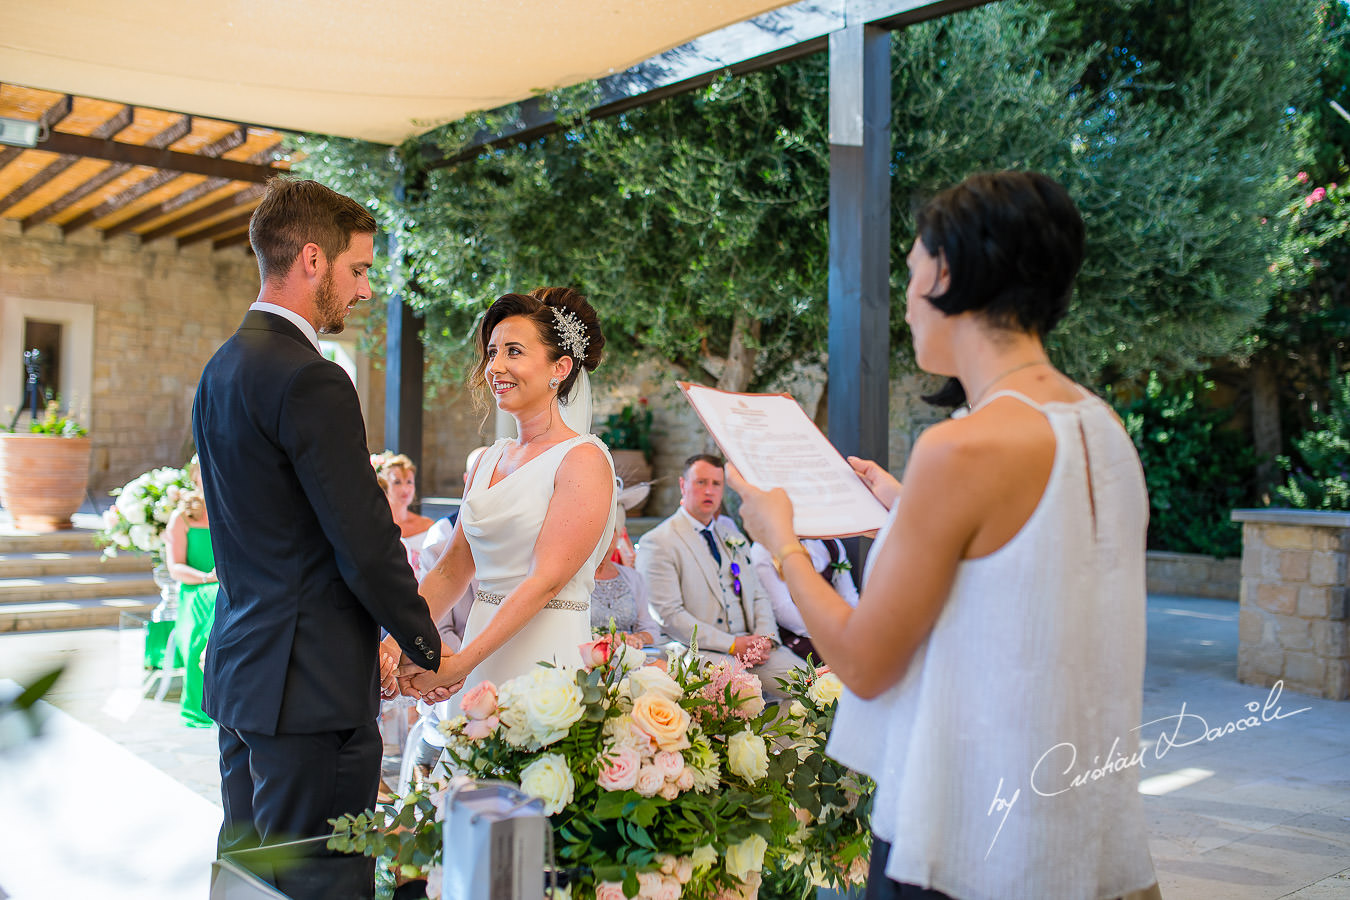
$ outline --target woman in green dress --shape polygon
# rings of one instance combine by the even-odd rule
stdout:
[[[199,468],[195,456],[188,468],[198,490],[185,493],[169,521],[164,535],[166,560],[170,574],[180,585],[180,599],[175,630],[176,642],[184,659],[185,671],[181,701],[182,718],[190,727],[210,727],[213,723],[201,710],[205,649],[214,619],[218,587],[207,513],[201,489]]]

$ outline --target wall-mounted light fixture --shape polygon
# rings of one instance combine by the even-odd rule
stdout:
[[[41,139],[45,137],[42,133],[45,129],[40,121],[26,120],[0,117],[0,144],[29,148],[36,147]]]

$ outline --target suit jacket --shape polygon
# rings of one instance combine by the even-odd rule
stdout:
[[[715,530],[724,539],[734,536],[744,542],[737,548],[721,546],[722,563],[719,569],[704,539],[687,517],[677,512],[642,537],[638,546],[635,566],[647,581],[652,609],[661,617],[666,634],[688,645],[696,625],[699,648],[726,653],[737,635],[727,630],[726,606],[738,603],[742,609],[748,633],[770,636],[777,644],[778,631],[770,600],[756,578],[749,557],[749,544],[730,518],[721,515],[715,521]],[[733,557],[740,567],[742,594],[739,599],[734,595],[729,569]]]
[[[378,644],[382,625],[414,661],[431,668],[439,666],[440,640],[415,581],[387,503],[370,465],[358,396],[343,369],[322,357],[293,323],[272,314],[251,309],[237,332],[219,349],[204,369],[194,401],[193,422],[220,584],[215,620],[206,654],[203,709],[222,726],[268,734],[334,731],[372,724],[378,713]]]

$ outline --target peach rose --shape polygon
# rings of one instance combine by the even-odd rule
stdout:
[[[648,765],[640,768],[636,777],[635,790],[644,797],[656,796],[665,784],[665,778],[654,766]]]
[[[463,694],[460,703],[461,709],[470,720],[483,720],[496,715],[498,706],[498,691],[495,685],[489,681],[482,681]]]
[[[633,722],[656,742],[660,750],[673,751],[690,747],[687,732],[690,722],[690,715],[675,702],[656,692],[647,692],[635,699],[631,715]]]
[[[621,882],[598,882],[596,885],[596,900],[627,900],[626,896]]]
[[[663,799],[670,800],[676,799],[679,795],[680,791],[677,785],[670,781],[666,781],[658,792]]]
[[[641,761],[639,754],[634,748],[625,746],[612,749],[606,754],[601,771],[597,777],[597,783],[603,790],[614,791],[633,789],[636,784]]]
[[[463,734],[467,739],[476,741],[484,739],[495,733],[500,722],[499,717],[494,715],[483,719],[472,719],[465,724]]]
[[[676,780],[685,767],[683,756],[677,751],[663,751],[654,754],[653,764],[667,780]]]

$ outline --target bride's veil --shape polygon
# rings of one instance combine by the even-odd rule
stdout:
[[[592,406],[592,393],[587,370],[579,365],[579,374],[572,387],[571,395],[566,403],[559,403],[560,413],[563,421],[570,429],[580,435],[591,434]]]

